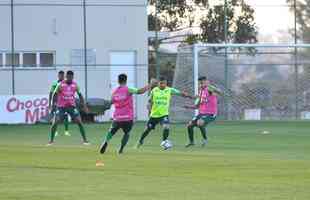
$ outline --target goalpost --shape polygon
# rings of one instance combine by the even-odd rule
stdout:
[[[203,75],[208,77],[211,82],[223,90],[224,96],[219,98],[219,118],[224,119],[236,120],[245,119],[263,119],[267,120],[271,119],[275,120],[286,119],[300,119],[304,112],[310,112],[310,90],[306,89],[310,87],[310,44],[197,44],[179,47],[178,50],[176,67],[173,82],[173,86],[179,89],[187,91],[192,94],[198,94],[198,77]],[[195,112],[183,108],[184,103],[185,105],[193,102],[177,97],[172,100],[171,119],[175,121],[182,121],[189,120]]]

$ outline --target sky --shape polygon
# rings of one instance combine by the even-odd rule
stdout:
[[[255,9],[255,21],[257,25],[259,34],[258,36],[259,42],[264,43],[293,43],[293,40],[289,32],[289,30],[294,28],[294,18],[293,14],[289,9],[288,5],[285,0],[244,0]],[[172,44],[168,45],[163,45],[164,48],[174,51],[177,49],[178,44]],[[224,0],[210,0],[210,4],[213,5]]]
[[[255,10],[255,20],[259,29],[259,32],[261,36],[267,35],[271,35],[275,41],[279,36],[279,31],[282,31],[282,34],[288,33],[288,30],[294,28],[294,17],[292,12],[290,12],[289,8],[287,5],[286,0],[246,0],[246,2],[252,6]]]

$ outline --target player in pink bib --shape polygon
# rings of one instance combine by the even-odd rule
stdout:
[[[199,80],[199,85],[200,85],[198,98],[196,99],[195,106],[187,106],[187,108],[191,108],[198,109],[198,115],[195,116],[188,124],[187,128],[188,132],[189,142],[186,146],[187,147],[193,146],[194,144],[194,127],[198,127],[200,129],[203,139],[202,146],[205,146],[207,143],[207,131],[206,127],[209,123],[214,121],[216,118],[218,110],[217,107],[217,95],[215,94],[221,94],[221,91],[215,87],[209,84],[206,78],[207,77],[200,77]]]
[[[73,79],[74,75],[73,71],[68,71],[66,74],[66,80],[63,81],[58,84],[55,89],[51,102],[54,102],[54,100],[57,96],[57,110],[52,124],[49,142],[48,144],[50,145],[54,143],[55,133],[57,129],[57,126],[60,121],[63,121],[66,114],[70,115],[71,119],[76,123],[78,124],[83,141],[83,144],[88,145],[89,143],[86,137],[85,129],[84,129],[81,118],[80,114],[77,108],[76,109],[75,97],[76,93],[79,96],[81,103],[83,106],[85,112],[88,112],[88,108],[86,106],[85,101],[81,93],[77,84]]]
[[[120,74],[118,77],[119,86],[113,91],[112,95],[111,102],[114,106],[115,110],[113,114],[113,120],[112,125],[103,142],[100,147],[100,153],[105,153],[109,142],[119,129],[122,129],[124,133],[123,137],[121,141],[121,145],[118,151],[119,154],[123,153],[124,148],[128,142],[130,132],[133,126],[134,115],[133,98],[133,94],[143,94],[149,89],[149,85],[139,89],[127,86],[127,74]]]

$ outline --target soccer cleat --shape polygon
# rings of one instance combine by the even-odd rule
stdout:
[[[49,143],[45,146],[51,146],[55,143],[53,142],[47,142]]]
[[[191,147],[195,145],[194,143],[188,143],[188,144],[184,146],[187,148]]]
[[[107,148],[108,144],[106,141],[102,143],[100,147],[100,153],[103,154],[104,154]]]
[[[136,145],[135,144],[135,149],[138,149],[144,144],[138,141]]]
[[[66,136],[70,136],[72,135],[68,132],[70,131],[65,131],[64,135]]]
[[[88,141],[84,141],[83,144],[84,145],[88,146],[91,145]]]
[[[208,140],[203,140],[201,146],[203,147],[207,145],[208,144]]]
[[[118,154],[123,154],[123,149],[120,148],[118,151]]]

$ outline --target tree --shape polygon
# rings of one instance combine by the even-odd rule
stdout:
[[[231,43],[257,43],[257,29],[254,18],[254,10],[242,0],[227,0],[226,9],[224,3],[216,5],[210,5],[208,0],[148,0],[149,9],[148,22],[148,27],[150,31],[162,31],[175,32],[174,36],[170,36],[166,38],[161,38],[157,41],[153,38],[149,38],[149,45],[153,50],[159,48],[160,44],[165,42],[176,41],[182,44],[192,44],[197,42],[222,43],[225,41]],[[155,54],[150,52],[149,62],[151,66],[155,66]],[[155,74],[155,69],[150,66],[150,74]],[[227,28],[225,28],[225,12],[226,16]],[[170,63],[172,68],[176,67]],[[225,30],[227,30],[227,34],[225,34]],[[157,13],[155,8],[155,7],[157,7]]]
[[[160,42],[170,39],[179,38],[178,41],[189,44],[199,41],[213,43],[221,43],[225,41],[225,30],[227,30],[226,41],[228,42],[243,43],[257,43],[257,29],[254,18],[254,10],[242,0],[227,0],[226,9],[224,3],[216,5],[210,6],[208,0],[148,0],[150,11],[148,18],[149,20],[149,31],[178,31],[182,33],[173,37],[165,38],[161,38]],[[227,29],[225,29],[225,14],[226,12]],[[193,29],[200,30],[194,33]],[[155,7],[157,7],[157,13]],[[191,30],[189,31],[183,31],[185,30]]]

